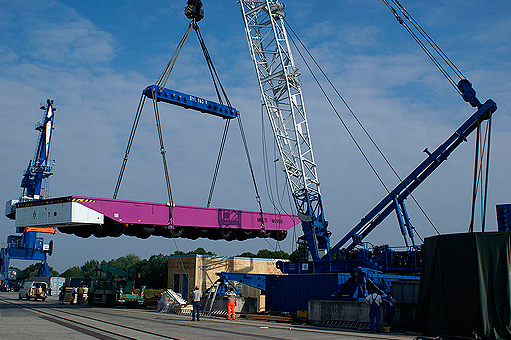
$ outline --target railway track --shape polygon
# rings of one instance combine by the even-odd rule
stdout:
[[[178,340],[199,339],[220,339],[224,340],[235,339],[264,339],[273,340],[296,339],[398,339],[413,339],[413,336],[388,334],[373,334],[324,329],[254,321],[239,319],[235,321],[230,321],[219,318],[202,318],[200,322],[191,322],[189,316],[170,314],[159,314],[151,310],[115,308],[92,308],[88,306],[60,306],[57,301],[53,302],[19,301],[12,298],[5,298],[3,292],[0,296],[0,315],[4,324],[6,319],[2,312],[6,307],[24,311],[32,317],[36,315],[41,319],[48,322],[48,328],[58,332],[62,327],[69,331],[77,332],[77,338],[86,337],[108,340],[119,339],[174,339]],[[59,335],[55,334],[51,339],[59,339]]]

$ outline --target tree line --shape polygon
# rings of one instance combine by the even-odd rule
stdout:
[[[150,289],[165,289],[167,286],[168,255],[161,254],[152,255],[147,259],[141,259],[138,255],[130,254],[106,261],[100,261],[93,259],[89,260],[80,266],[72,266],[60,274],[50,266],[50,272],[52,277],[59,276],[69,278],[91,278],[97,276],[97,268],[102,264],[106,264],[126,271],[133,268],[141,275],[137,282],[137,286],[145,286]],[[290,254],[282,250],[274,251],[263,249],[256,253],[246,252],[236,256],[243,257],[265,258],[278,259],[297,259],[298,254],[296,250]],[[22,270],[16,268],[18,280],[26,280],[35,276],[40,265],[41,264],[35,263]],[[216,256],[217,254],[200,247],[189,252],[177,251],[170,255],[191,255],[195,254]]]

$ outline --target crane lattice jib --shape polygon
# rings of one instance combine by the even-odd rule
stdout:
[[[301,88],[298,69],[294,64],[293,58],[284,24],[285,6],[277,1],[240,1],[247,39],[251,56],[254,62],[261,93],[261,101],[267,112],[280,153],[280,160],[289,182],[311,253],[314,259],[318,259],[318,249],[329,249],[329,233],[326,229],[326,222],[324,218],[319,184],[307,119]]]

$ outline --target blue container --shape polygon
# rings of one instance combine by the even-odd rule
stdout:
[[[332,300],[331,296],[337,289],[344,277],[338,273],[324,273],[322,274],[302,274],[280,275],[269,275],[266,279],[266,311],[295,313],[299,310],[308,310],[308,300]]]

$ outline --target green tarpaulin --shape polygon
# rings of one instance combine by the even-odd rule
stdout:
[[[424,256],[416,318],[417,329],[425,334],[449,336],[479,337],[485,339],[511,339],[511,232],[489,232],[485,233],[476,233],[443,235],[427,238],[424,244]]]

